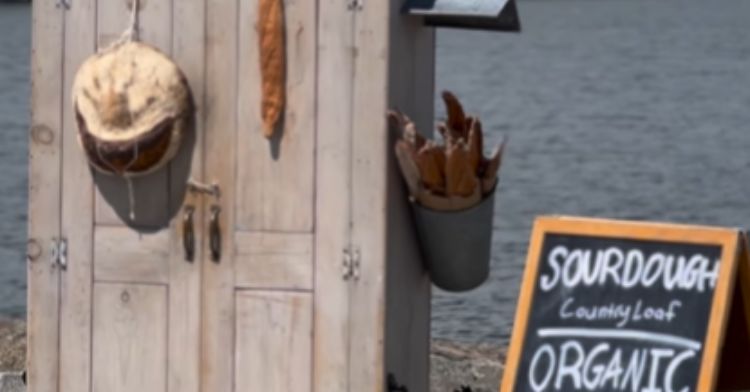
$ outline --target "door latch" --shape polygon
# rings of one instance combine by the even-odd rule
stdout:
[[[50,258],[50,261],[53,267],[60,267],[60,269],[65,270],[67,266],[67,240],[64,238],[60,238],[56,237],[52,239]]]

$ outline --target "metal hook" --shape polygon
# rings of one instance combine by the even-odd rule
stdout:
[[[72,5],[71,2],[73,0],[56,0],[55,7],[59,9],[62,8],[66,9],[64,10],[68,10],[70,9]]]
[[[364,0],[349,0],[347,5],[347,9],[350,11],[359,11],[363,10],[364,6]]]
[[[212,196],[218,199],[221,195],[219,184],[215,182],[209,185],[209,184],[202,183],[192,179],[189,179],[187,183],[188,188],[191,192],[207,194]]]

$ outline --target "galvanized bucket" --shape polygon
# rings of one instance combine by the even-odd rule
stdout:
[[[433,283],[441,289],[457,292],[471,290],[481,285],[488,278],[491,248],[494,201],[494,191],[483,199],[479,204],[462,211],[445,212],[433,210],[411,202],[423,256],[427,264]]]

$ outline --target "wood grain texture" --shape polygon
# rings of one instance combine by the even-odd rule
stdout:
[[[168,189],[169,167],[165,165],[154,173],[133,179],[133,184],[136,208],[137,212],[135,222],[139,227],[163,228],[167,219],[169,194]],[[156,48],[169,56],[172,48],[172,1],[141,1],[142,5],[139,9],[139,40]],[[127,204],[127,183],[120,177],[96,173],[97,190],[96,195],[96,223],[109,225],[120,224],[129,219],[126,213],[119,217],[110,203]],[[119,38],[130,22],[130,2],[125,0],[110,0],[101,2],[97,8],[98,25],[97,38],[98,48],[105,48]],[[105,198],[102,193],[101,188],[109,195]]]
[[[294,392],[311,392],[312,308],[312,298],[310,294],[298,293],[286,293],[252,292],[238,291],[236,301],[236,321],[237,341],[235,349],[236,360],[235,385],[237,391]]]
[[[217,262],[210,260],[208,252],[203,253],[203,281],[201,391],[228,392],[233,390],[234,373],[233,354],[235,318],[234,313],[234,261],[231,254],[234,238],[235,177],[237,136],[237,93],[238,1],[206,0],[205,112],[205,181],[218,183],[221,188],[222,196],[218,203],[222,210],[220,216],[220,226],[223,233],[221,247],[224,256]],[[206,211],[215,200],[204,198]]]
[[[167,305],[168,289],[164,286],[97,283],[94,287],[93,352],[93,392],[166,392],[167,338]]]
[[[287,67],[286,88],[287,102],[279,130],[275,136],[268,141],[263,134],[263,121],[260,110],[261,102],[261,78],[259,64],[258,34],[254,27],[258,21],[258,5],[252,1],[240,2],[239,49],[239,76],[238,81],[239,125],[236,148],[242,152],[238,154],[237,181],[242,185],[237,187],[237,227],[242,230],[300,232],[311,232],[313,225],[315,126],[316,2],[308,0],[288,0],[284,2]]]
[[[75,73],[82,62],[95,51],[96,31],[96,0],[77,0],[75,6],[65,11],[64,54],[63,75],[64,79],[63,98],[62,167],[62,197],[61,234],[68,240],[68,267],[62,274],[60,332],[60,354],[59,392],[78,392],[90,390],[91,370],[91,331],[93,260],[93,197],[94,191],[88,162],[78,146],[77,131],[69,92]]]
[[[388,174],[386,194],[387,200],[387,232],[386,329],[385,366],[388,373],[393,373],[400,383],[408,386],[410,391],[429,391],[429,373],[431,289],[432,285],[421,258],[408,200],[408,191],[405,187],[394,156],[389,151],[386,157]],[[420,20],[401,17],[398,7],[392,7],[390,13],[390,46],[388,106],[408,113],[426,137],[432,134],[434,113],[435,30],[424,28]],[[389,133],[389,146],[395,145],[396,135]]]
[[[388,108],[388,88],[390,24],[384,22],[390,20],[391,8],[399,6],[393,1],[370,2],[360,11],[355,13],[355,62],[351,153],[352,177],[352,243],[361,250],[361,278],[352,285],[350,296],[350,334],[350,391],[381,391],[385,389],[384,343],[385,339],[386,309],[385,305],[386,265],[387,161],[393,148],[388,143],[386,115]]]
[[[58,339],[60,280],[59,270],[50,263],[50,245],[53,239],[59,236],[60,222],[61,171],[50,168],[59,168],[61,164],[61,130],[63,79],[60,71],[62,67],[64,42],[63,14],[50,2],[33,2],[31,78],[31,124],[29,146],[28,236],[29,240],[27,307],[27,372],[28,392],[58,391],[59,343]]]
[[[94,238],[94,278],[97,281],[156,283],[169,284],[169,237],[168,232],[162,231],[152,234],[142,234],[125,227],[96,227]]]
[[[236,270],[235,279],[237,288],[253,288],[311,290],[313,277],[313,236],[309,234],[246,232],[236,232],[235,237],[235,266]]]
[[[349,243],[351,173],[350,169],[352,78],[347,76],[353,74],[353,37],[354,21],[353,16],[339,0],[319,0],[318,40],[318,88],[316,98],[318,105],[316,128],[316,187],[321,191],[316,195],[315,216],[316,237],[315,242],[315,305],[313,373],[313,390],[317,392],[351,392],[349,381],[349,284],[341,278],[343,251]]]
[[[172,222],[170,231],[169,290],[169,341],[168,392],[198,392],[200,387],[201,367],[201,311],[202,286],[201,263],[206,235],[195,235],[195,261],[191,262],[186,261],[183,245],[183,235],[182,214],[184,208]],[[203,125],[204,103],[205,0],[180,0],[173,3],[172,57],[182,70],[189,83],[196,108],[194,135],[195,139],[189,176],[205,183],[203,168],[203,150],[205,134]],[[194,217],[194,233],[202,233],[205,227],[204,219],[205,209],[198,196],[189,192],[184,199],[183,204],[195,208]],[[184,179],[176,175],[170,175],[171,199],[176,203],[174,195],[184,187]],[[177,164],[173,161],[170,165],[170,173],[178,173]]]

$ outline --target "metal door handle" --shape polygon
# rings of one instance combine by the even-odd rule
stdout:
[[[195,209],[193,206],[188,205],[185,208],[183,219],[183,243],[185,255],[185,260],[192,262],[195,256],[195,243],[194,224],[193,217]]]
[[[220,261],[221,257],[221,231],[219,223],[219,215],[221,208],[217,205],[213,205],[211,208],[210,222],[209,229],[209,240],[211,255],[211,260],[215,262]]]

